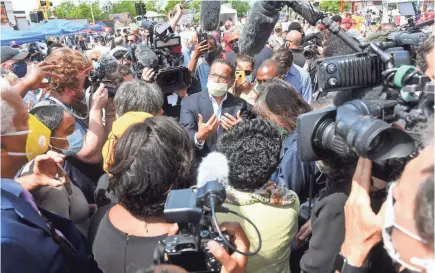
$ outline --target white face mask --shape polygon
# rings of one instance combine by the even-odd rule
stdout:
[[[208,80],[207,84],[207,88],[210,95],[219,97],[223,96],[227,93],[228,89],[228,84],[226,83],[218,83],[211,80]]]
[[[384,225],[382,232],[383,243],[386,250],[388,254],[392,259],[394,261],[399,263],[404,266],[408,269],[415,272],[423,272],[423,270],[415,267],[415,265],[425,269],[426,272],[430,273],[435,272],[435,260],[422,259],[415,257],[410,258],[411,265],[401,259],[400,255],[394,248],[392,241],[391,234],[393,227],[399,230],[403,233],[415,240],[427,245],[427,241],[419,236],[414,234],[403,227],[394,222],[394,205],[392,193],[396,183],[393,183],[390,187],[386,201],[386,205]]]

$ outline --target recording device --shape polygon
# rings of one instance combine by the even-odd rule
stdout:
[[[122,83],[123,79],[122,75],[118,71],[118,64],[116,58],[108,53],[102,56],[91,71],[89,79],[90,80],[89,84],[84,83],[86,88],[87,88],[86,84],[91,86],[91,94],[97,90],[101,83],[103,83],[108,91],[108,95],[113,98],[117,91],[120,84]]]
[[[258,230],[249,219],[222,206],[226,198],[226,192],[224,187],[228,182],[229,168],[227,158],[222,154],[213,152],[203,159],[199,167],[198,174],[198,186],[197,190],[191,189],[173,190],[169,192],[165,205],[164,212],[165,217],[168,222],[177,223],[179,228],[179,233],[174,236],[169,236],[163,240],[157,245],[155,253],[155,264],[171,264],[179,266],[190,272],[220,272],[221,265],[210,252],[207,247],[208,241],[213,240],[217,242],[230,254],[234,251],[244,255],[251,256],[257,254],[261,247],[261,237]],[[216,212],[225,213],[233,213],[243,218],[252,224],[256,231],[259,237],[259,247],[255,252],[249,253],[244,253],[237,250],[231,242],[231,237],[226,233],[220,231],[216,216]]]
[[[197,33],[198,43],[199,44],[200,44],[204,41],[207,41],[208,39],[208,34],[205,32],[200,32],[202,33]]]
[[[322,46],[321,40],[317,39],[318,38],[314,38],[307,41],[308,45],[304,47],[303,52],[305,59],[316,59],[318,55],[319,57],[319,52],[318,47],[321,46]]]
[[[165,94],[173,92],[177,90],[187,88],[191,83],[191,78],[190,73],[186,67],[179,66],[181,54],[177,53],[174,53],[174,47],[180,46],[180,37],[174,34],[170,26],[166,23],[159,23],[143,20],[141,25],[147,27],[150,34],[147,39],[151,41],[145,45],[142,44],[137,47],[134,54],[137,61],[137,71],[140,78],[144,68],[149,67],[154,69],[155,73],[154,79]]]
[[[181,41],[180,36],[175,35],[171,27],[167,22],[161,23],[149,20],[141,20],[141,26],[149,31],[149,36],[147,37],[150,41],[154,48],[161,49],[181,45]]]
[[[221,6],[221,1],[201,1],[200,6],[200,28],[204,31],[212,31],[216,30],[219,26],[219,21]]]

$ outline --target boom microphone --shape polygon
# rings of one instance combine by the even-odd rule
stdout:
[[[201,1],[200,12],[200,26],[203,31],[213,31],[217,29],[219,25],[219,21],[221,5],[221,1]]]
[[[198,170],[197,183],[197,187],[200,188],[204,186],[208,182],[213,181],[217,181],[224,186],[228,185],[229,167],[228,161],[225,155],[221,153],[216,152],[212,152],[205,157],[200,164]]]
[[[159,60],[157,56],[148,46],[144,45],[140,44],[142,45],[138,45],[135,51],[135,56],[137,60],[143,67],[147,67],[156,69],[158,68]]]
[[[117,77],[118,65],[116,58],[115,58],[109,53],[105,54],[98,60],[99,64],[102,69],[106,79],[109,80],[113,80]]]
[[[254,4],[248,15],[247,20],[240,37],[239,42],[240,52],[247,55],[254,56],[262,50],[266,44],[279,18],[279,8],[275,7],[274,1],[258,1],[254,3]],[[209,1],[202,1],[207,3]]]

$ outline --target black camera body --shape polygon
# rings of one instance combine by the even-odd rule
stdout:
[[[211,239],[217,242],[231,254],[232,252],[224,242],[217,232],[213,232],[209,211],[211,206],[215,206],[218,212],[226,197],[226,193],[222,184],[216,181],[210,181],[196,191],[192,189],[173,190],[169,192],[165,205],[164,211],[165,219],[169,222],[178,224],[179,228],[179,233],[174,236],[169,236],[160,242],[156,249],[158,259],[154,262],[158,264],[173,264],[181,267],[190,272],[220,272],[221,265],[210,252],[207,247],[207,244]],[[226,241],[231,241],[230,235],[223,233],[225,237]]]
[[[330,57],[317,60],[316,72],[318,83],[318,89],[321,93],[342,90],[376,86],[382,84],[382,72],[386,69],[386,65],[377,54],[365,52],[341,56]],[[393,63],[395,67],[411,64],[411,57],[409,52],[400,47],[386,49],[385,52],[391,54],[393,57]]]
[[[217,232],[212,232],[205,228],[199,231],[199,237],[191,234],[179,234],[175,236],[171,236],[164,239],[161,243],[163,248],[163,252],[167,258],[167,261],[171,264],[177,265],[190,272],[199,272],[203,273],[210,272],[220,272],[221,265],[211,253],[208,248],[207,245],[209,241],[213,240],[219,243],[227,252],[231,253],[230,249],[225,245]],[[228,234],[224,233],[224,235],[228,241],[232,240]]]
[[[297,120],[298,150],[302,161],[314,161],[328,158],[331,151],[343,158],[357,159],[358,155],[376,162],[381,162],[389,159],[406,157],[415,152],[415,144],[413,138],[402,129],[394,126],[390,124],[398,118],[394,114],[395,107],[398,103],[396,101],[380,100],[365,101],[359,100],[355,100],[346,103],[339,107],[331,107],[321,109],[300,115]]]

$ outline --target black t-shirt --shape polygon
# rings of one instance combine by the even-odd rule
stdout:
[[[102,217],[101,222],[94,218],[90,227],[90,232],[95,234],[95,238],[90,234],[89,239],[92,245],[92,250],[95,259],[100,269],[105,273],[118,273],[122,272],[129,273],[135,273],[142,269],[146,269],[154,264],[153,259],[154,252],[157,245],[160,240],[164,239],[167,235],[152,237],[142,237],[129,235],[117,229],[110,221],[108,214],[110,207],[108,206],[99,213],[97,212],[96,217]]]
[[[293,58],[293,63],[303,68],[305,64],[306,60],[306,59],[303,54],[303,49],[301,48],[297,48],[299,49],[290,49],[293,55],[294,59]]]

